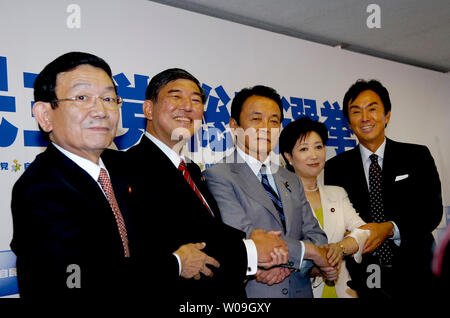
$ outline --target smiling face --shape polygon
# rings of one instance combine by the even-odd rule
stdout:
[[[386,115],[384,105],[379,96],[373,90],[365,90],[358,95],[356,99],[350,102],[348,106],[349,112],[349,120],[350,126],[361,144],[371,151],[375,152],[385,139],[385,127],[390,119],[390,111]]]
[[[167,83],[159,92],[156,101],[146,100],[143,106],[144,114],[147,119],[147,131],[156,137],[168,146],[174,148],[181,140],[186,141],[193,136],[200,127],[203,114],[203,107],[200,90],[196,83],[190,80],[184,79],[178,79]]]
[[[299,138],[292,150],[292,154],[285,152],[284,154],[288,161],[294,168],[296,174],[303,178],[316,178],[324,168],[326,153],[321,137],[314,131],[310,131],[303,139]]]
[[[239,118],[239,125],[234,118],[230,118],[230,126],[234,131],[234,133],[237,137],[237,144],[244,152],[257,159],[263,161],[274,148],[278,141],[281,122],[281,115],[279,105],[273,100],[266,97],[256,95],[252,95],[246,99],[242,106],[242,109]]]
[[[119,108],[109,111],[97,97],[92,103],[91,107],[86,108],[80,108],[72,101],[64,101],[58,102],[58,107],[53,109],[49,103],[41,102],[36,102],[33,107],[33,113],[44,131],[49,132],[50,140],[65,149],[75,154],[97,163],[99,157],[103,150],[111,144],[116,133],[119,116]],[[70,98],[81,95],[105,97],[109,96],[116,97],[113,81],[104,70],[87,64],[83,64],[70,71],[59,73],[56,80],[55,92],[58,99]]]

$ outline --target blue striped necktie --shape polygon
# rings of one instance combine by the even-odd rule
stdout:
[[[265,165],[262,165],[260,172],[261,176],[261,182],[263,186],[273,203],[276,209],[277,210],[283,226],[284,231],[286,231],[285,218],[285,216],[283,210],[283,206],[281,201],[275,190],[273,189],[269,183],[268,178],[266,173],[266,169],[267,169]]]

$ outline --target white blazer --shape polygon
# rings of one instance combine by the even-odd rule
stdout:
[[[365,224],[353,207],[344,188],[336,186],[319,185],[319,190],[321,198],[321,202],[323,211],[323,229],[327,236],[329,243],[335,243],[340,241],[344,238],[344,234],[347,230],[352,233],[350,235],[356,239],[360,250],[363,248],[367,237],[362,238],[358,235],[354,235],[355,229]],[[347,281],[351,280],[350,276],[345,264],[345,259],[341,267],[338,279],[335,285],[338,298],[350,298],[357,297],[356,292],[347,286]],[[321,277],[312,278],[312,283],[314,298],[321,298],[323,293],[324,283]]]

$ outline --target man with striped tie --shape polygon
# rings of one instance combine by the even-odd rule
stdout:
[[[267,267],[287,261],[287,248],[285,242],[278,235],[260,230],[256,230],[246,239],[244,233],[224,224],[215,200],[207,188],[198,166],[182,155],[181,149],[200,127],[203,114],[203,107],[206,97],[197,79],[185,70],[176,68],[166,70],[154,76],[147,87],[143,111],[147,121],[146,130],[139,143],[127,151],[131,161],[140,167],[133,175],[132,196],[140,212],[132,216],[137,243],[135,255],[138,263],[140,276],[158,289],[158,296],[168,295],[185,298],[228,296],[245,296],[244,281],[247,275],[256,273],[258,265]],[[202,244],[204,255],[198,262],[203,264],[199,272],[195,273],[194,279],[185,279],[193,276],[184,261],[186,254],[175,251],[181,244]],[[154,264],[159,265],[164,270],[164,274],[148,275],[149,267],[156,270]],[[210,257],[220,264],[203,262]],[[156,254],[159,258],[159,264],[149,257]],[[153,244],[156,237],[158,244]]]
[[[274,89],[264,86],[255,86],[251,88],[246,88],[237,93],[231,105],[231,113],[230,126],[236,138],[236,150],[221,162],[206,170],[205,175],[208,187],[217,200],[224,222],[249,234],[256,228],[282,231],[282,237],[287,243],[289,250],[289,259],[287,265],[272,268],[268,270],[260,269],[254,279],[247,282],[246,290],[249,297],[292,298],[313,298],[312,289],[308,272],[313,262],[323,270],[330,280],[336,279],[336,269],[327,262],[325,249],[317,247],[327,243],[327,238],[313,214],[305,195],[301,182],[297,176],[277,164],[277,159],[271,153],[277,143],[283,115],[281,98]]]

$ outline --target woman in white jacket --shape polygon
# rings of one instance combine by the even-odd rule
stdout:
[[[280,151],[286,162],[287,168],[298,175],[302,181],[306,196],[312,209],[328,238],[328,257],[330,261],[337,258],[341,260],[347,255],[353,255],[356,261],[360,262],[362,250],[370,232],[358,228],[365,223],[356,212],[351,203],[346,192],[343,188],[335,186],[327,186],[319,184],[318,177],[324,167],[326,156],[325,145],[328,138],[328,132],[324,124],[305,117],[292,122],[283,129],[280,136]],[[343,298],[357,297],[357,293],[346,284],[351,279],[343,260],[341,265],[338,279],[333,282],[325,281],[316,268],[311,272],[314,298],[330,298],[334,297]]]

